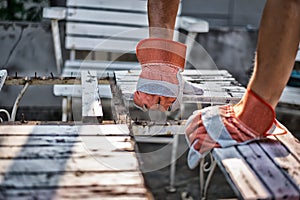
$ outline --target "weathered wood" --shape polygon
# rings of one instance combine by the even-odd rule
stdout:
[[[56,158],[55,151],[52,158],[46,159],[7,159],[1,159],[0,166],[0,174],[11,173],[36,173],[51,172],[55,173],[66,172],[87,171],[100,172],[121,171],[119,172],[130,171],[137,171],[138,167],[137,160],[133,153],[127,152],[116,152],[104,155],[89,155],[88,152],[80,157],[76,158],[75,157],[65,158]],[[44,155],[52,152],[45,152],[45,154],[40,156],[51,157],[51,155]],[[39,152],[38,154],[43,154],[43,152]],[[71,149],[68,150],[71,151]]]
[[[54,45],[54,50],[56,63],[57,71],[58,74],[61,74],[61,71],[63,62],[62,53],[60,37],[58,21],[58,19],[52,19],[51,22],[52,33],[52,37]]]
[[[104,0],[68,0],[67,2],[67,6],[77,7],[81,7],[107,9],[125,10],[134,11],[138,11],[146,13],[147,11],[147,1],[141,0],[128,0],[125,2],[117,0],[112,0],[108,1]]]
[[[65,41],[66,46],[64,46],[68,49],[86,50],[101,51],[115,52],[124,53],[135,53],[135,48],[138,42],[138,40],[134,41],[130,40],[114,39],[105,38],[107,39],[97,38],[86,38],[71,36],[67,36]]]
[[[1,186],[3,188],[21,188],[47,188],[70,187],[99,186],[110,186],[117,187],[121,186],[140,187],[143,183],[142,175],[138,172],[92,172],[78,171],[76,172],[65,172],[60,174],[56,173],[29,174],[10,174],[0,175],[0,179],[3,180],[5,177],[5,181],[2,181]]]
[[[31,125],[2,125],[0,129],[0,199],[113,199],[151,199],[146,188],[141,174],[139,171],[138,163],[133,149],[133,145],[129,136],[129,131],[126,125],[102,125],[98,126],[94,125],[73,126],[63,125],[58,126],[54,125],[41,125],[37,126]]]
[[[81,72],[82,82],[81,87],[82,85],[82,121],[85,122],[93,121],[102,120],[103,114],[102,106],[101,101],[99,94],[98,87],[97,79],[97,75],[96,71],[88,70],[82,70]]]
[[[264,150],[280,168],[282,172],[286,174],[287,176],[291,177],[290,180],[292,180],[298,187],[300,190],[300,162],[289,152],[287,150],[284,146],[273,137],[274,141],[260,142],[259,144]]]
[[[184,94],[182,100],[184,104],[189,103],[201,103],[214,105],[225,104],[234,104],[240,101],[245,91],[245,88],[239,85],[235,80],[227,71],[223,70],[184,70],[183,75],[184,79],[191,82],[198,83],[194,85],[202,89],[205,93],[201,95],[190,95]],[[117,84],[122,94],[124,101],[131,105],[131,101],[133,100],[133,95],[136,89],[136,84],[139,76],[140,70],[133,70],[129,71],[121,71],[115,72]]]
[[[82,87],[79,85],[54,85],[54,88],[53,93],[57,96],[66,96],[81,97],[82,95]],[[111,90],[109,85],[98,85],[98,89],[100,98],[106,98],[111,99],[112,97]]]
[[[252,169],[250,168],[245,160],[233,146],[228,148],[217,148],[213,150],[213,154],[220,168],[223,172],[226,178],[234,190],[238,197],[242,197],[244,199],[271,199],[272,195],[268,191]]]
[[[282,174],[280,170],[258,145],[257,143],[252,143],[247,145],[242,145],[237,147],[245,159],[260,178],[266,186],[272,192],[274,199],[299,199],[299,194],[297,190],[287,177]]]
[[[133,135],[137,136],[140,135],[148,136],[163,135],[167,135],[171,136],[175,134],[184,134],[185,127],[183,126],[185,125],[175,125],[167,126],[169,125],[164,126],[154,125],[149,125],[143,126],[133,125],[132,127],[132,131]]]
[[[0,198],[3,199],[23,200],[28,199],[49,199],[72,200],[80,200],[84,199],[89,200],[123,200],[144,200],[149,199],[147,196],[147,191],[145,188],[138,186],[134,187],[122,186],[121,185],[117,187],[111,186],[94,186],[72,187],[62,188],[51,189],[53,188],[45,189],[36,189],[32,188],[28,189],[17,189],[19,190],[11,189],[6,189],[3,191],[0,190]]]
[[[101,24],[76,23],[72,22],[68,22],[66,25],[66,34],[73,35],[79,35],[84,37],[91,36],[99,36],[113,38],[123,38],[141,40],[149,37],[149,33],[148,28],[140,28],[124,26],[111,25]]]
[[[147,14],[145,13],[123,12],[118,11],[98,10],[89,9],[73,8],[68,8],[68,12],[67,19],[69,21],[90,22],[105,23],[116,24],[122,24],[134,26],[142,26],[146,27],[148,24]]]
[[[49,19],[53,19],[60,20],[65,19],[66,15],[66,8],[58,7],[47,7],[43,9],[43,18]]]
[[[288,150],[294,155],[296,159],[300,162],[300,141],[296,138],[289,132],[287,134],[275,136],[279,141],[283,143]]]
[[[5,82],[7,75],[7,70],[0,70],[0,92]]]
[[[74,76],[72,78],[71,75],[68,77],[36,77],[38,78],[32,77],[20,77],[16,78],[12,77],[7,77],[7,78],[4,84],[7,85],[24,85],[27,83],[29,83],[31,85],[43,85],[66,84],[81,84],[81,79]],[[98,84],[109,84],[109,80],[106,79],[108,78],[104,78],[102,79],[98,79]]]
[[[129,130],[127,125],[123,124],[109,124],[105,125],[80,125],[76,126],[68,125],[55,125],[57,126],[49,125],[21,125],[17,126],[11,125],[0,125],[0,135],[6,136],[15,135],[23,135],[27,136],[28,135],[32,136],[37,135],[46,136],[44,135],[54,136],[56,135],[59,136],[112,136],[116,135],[117,136],[122,136],[120,135],[129,136]]]

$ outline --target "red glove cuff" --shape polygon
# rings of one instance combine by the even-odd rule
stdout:
[[[185,63],[186,49],[186,45],[183,44],[175,41],[158,38],[148,38],[150,39],[145,39],[139,42],[136,48],[136,51],[137,57],[139,61],[143,66],[143,64],[154,63],[164,63],[173,65],[182,69],[182,71],[183,71]]]

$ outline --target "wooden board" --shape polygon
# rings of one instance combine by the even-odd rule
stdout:
[[[141,40],[149,37],[149,32],[148,28],[138,28],[134,27],[110,25],[102,24],[94,24],[82,23],[68,22],[66,25],[66,34],[71,35],[78,35],[86,37],[95,36],[109,37],[120,38],[125,38],[130,39]]]
[[[218,165],[225,175],[225,176],[237,195],[238,197],[242,197],[244,199],[271,199],[272,195],[269,192],[261,182],[255,172],[250,168],[245,160],[234,147],[231,147],[222,149],[218,148],[213,150],[213,154],[218,164]]]
[[[68,0],[67,2],[67,6],[70,7],[81,7],[101,9],[108,9],[125,10],[134,11],[147,12],[147,1],[145,0],[129,0],[125,1],[113,0],[106,1],[108,0]]]
[[[195,84],[199,88],[200,88],[204,91],[204,95],[191,95],[183,94],[183,104],[194,103],[200,103],[213,105],[226,104],[234,104],[238,102],[242,97],[245,91],[245,88],[239,85],[236,81],[227,71],[223,70],[184,70],[183,75],[184,79]],[[137,81],[141,70],[132,70],[130,71],[119,71],[115,72],[116,77],[117,85],[119,89],[122,94],[125,104],[132,105],[133,95],[136,88]]]
[[[276,138],[272,138],[275,140],[273,142],[269,141],[270,142],[260,142],[259,144],[269,157],[271,157],[274,163],[280,168],[283,173],[292,178],[289,179],[292,180],[293,185],[294,183],[300,190],[300,163],[294,155],[289,152],[288,151],[280,142],[276,141]]]
[[[300,173],[300,163],[296,154],[290,152],[288,148],[284,147],[285,143],[282,143],[283,138],[289,138],[286,143],[290,142],[290,146],[299,146],[299,144],[294,143],[290,140],[294,137],[290,134],[279,136],[269,136],[269,140],[261,141],[239,146],[213,150],[213,155],[227,179],[238,196],[241,195],[242,198],[247,199],[268,198],[277,199],[299,199],[300,195]],[[263,193],[253,190],[252,185],[256,189],[262,186],[267,195],[262,197],[255,196]],[[277,137],[281,137],[281,142],[277,141]],[[255,180],[249,180],[256,176]],[[243,175],[238,174],[241,171]],[[248,167],[248,171],[244,169]],[[247,181],[243,180],[246,178]]]
[[[96,71],[92,70],[82,70],[81,73],[81,78],[82,84],[81,82],[82,90],[82,121],[88,122],[89,121],[93,120],[97,121],[97,118],[99,121],[99,118],[103,117],[103,113],[101,101],[99,94],[98,88],[97,75]]]
[[[111,124],[105,125],[73,125],[75,126],[69,125],[42,125],[38,126],[32,125],[20,125],[16,126],[8,125],[0,125],[0,136],[9,136],[18,135],[43,136],[90,136],[122,136],[120,135],[129,136],[129,130],[126,124],[122,124],[117,124],[119,125]]]
[[[248,145],[242,145],[237,147],[241,154],[249,164],[262,181],[266,186],[272,193],[274,195],[273,198],[278,199],[295,199],[299,198],[299,194],[297,190],[293,185],[289,179],[282,174],[280,170],[274,163],[256,143],[252,143]]]
[[[75,126],[63,125],[59,126],[53,125],[4,125],[0,127],[0,199],[151,199],[150,195],[145,187],[143,178],[139,169],[137,159],[133,147],[133,143],[129,135],[129,131],[126,125],[81,125]]]

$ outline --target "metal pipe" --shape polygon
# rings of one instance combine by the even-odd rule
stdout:
[[[15,121],[15,118],[18,106],[21,100],[24,95],[30,84],[28,81],[22,89],[15,101],[11,115],[11,117],[10,121]]]

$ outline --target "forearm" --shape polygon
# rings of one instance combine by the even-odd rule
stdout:
[[[148,0],[148,12],[149,30],[149,34],[151,38],[162,38],[171,40],[173,39],[173,35],[178,9],[179,4],[180,0]]]
[[[269,0],[266,4],[261,22],[260,30],[258,39],[257,52],[255,63],[254,73],[248,87],[255,91],[258,95],[262,97],[275,108],[279,100],[281,94],[288,80],[293,67],[298,45],[300,38],[300,0]]]

